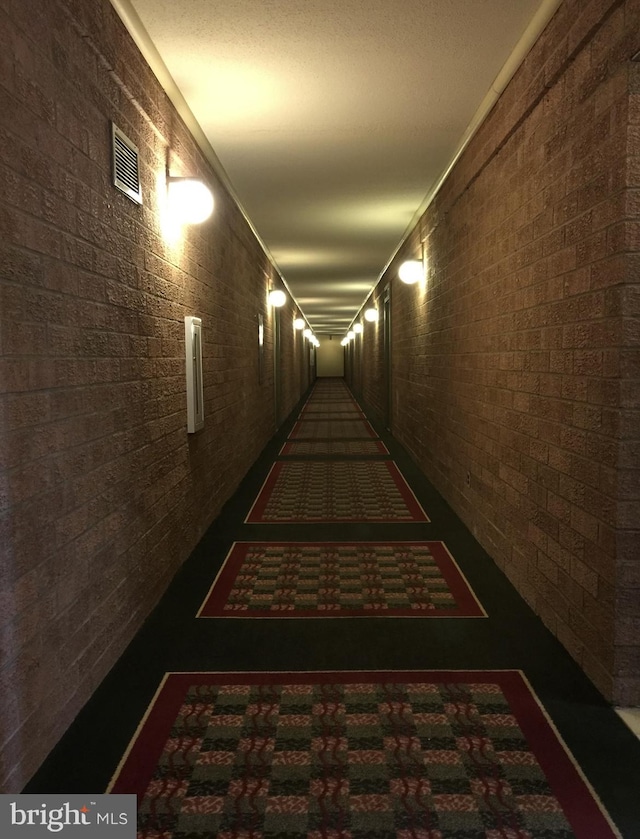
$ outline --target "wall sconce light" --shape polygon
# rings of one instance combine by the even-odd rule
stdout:
[[[188,177],[172,177],[167,174],[167,187],[168,201],[170,212],[180,223],[195,224],[202,223],[211,215],[214,205],[214,200],[211,191],[200,179]]]
[[[424,264],[422,260],[412,259],[402,263],[398,271],[398,275],[401,281],[407,284],[414,284],[421,281],[424,276]]]
[[[311,329],[307,328],[305,328],[303,332],[303,336],[309,341],[312,337],[313,333],[312,333]]]
[[[269,292],[268,300],[270,305],[275,307],[279,307],[283,306],[286,302],[287,298],[285,292],[279,289],[274,289]]]
[[[353,330],[349,330],[347,334],[347,338],[352,341],[355,337],[355,333]]]
[[[344,347],[349,343],[349,339],[346,337],[344,337],[340,342],[343,347]]]
[[[302,318],[296,318],[293,323],[294,329],[300,331],[298,330],[303,330],[305,327],[305,320]]]
[[[363,327],[362,323],[358,322],[353,325],[353,329],[354,333],[359,334],[363,333]]]
[[[376,322],[378,319],[378,311],[376,307],[372,307],[365,310],[364,315],[365,320],[369,322]]]

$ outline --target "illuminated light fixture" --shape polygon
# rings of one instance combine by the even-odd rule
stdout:
[[[293,323],[294,329],[299,330],[303,330],[305,327],[305,323],[304,319],[300,318],[296,318]]]
[[[311,329],[307,328],[303,330],[303,336],[310,341],[313,336]]]
[[[341,340],[341,344],[343,347],[347,345],[349,343],[349,339],[346,337]]]
[[[347,334],[348,341],[349,340],[353,340],[355,337],[355,333],[353,330],[349,330]]]
[[[372,307],[365,310],[364,315],[365,320],[369,322],[376,322],[378,319],[378,311],[376,307]]]
[[[270,290],[268,300],[269,300],[269,304],[275,307],[281,307],[286,303],[287,299],[285,292],[279,289]]]
[[[195,224],[203,223],[211,214],[214,207],[214,200],[210,189],[199,179],[188,177],[175,177],[167,176],[168,205],[171,213],[180,223]]]
[[[401,281],[407,284],[414,284],[420,282],[424,276],[424,265],[422,260],[412,259],[402,263],[398,271],[398,275]]]
[[[363,333],[363,326],[361,323],[358,323],[354,324],[353,329],[354,333],[359,334]]]

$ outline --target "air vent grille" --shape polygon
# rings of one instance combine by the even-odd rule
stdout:
[[[139,170],[139,158],[138,149],[116,125],[112,123],[112,141],[114,185],[136,203],[142,204],[142,194]]]

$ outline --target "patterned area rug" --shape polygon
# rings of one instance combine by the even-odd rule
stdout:
[[[297,421],[289,435],[289,439],[330,439],[341,438],[348,439],[377,438],[377,435],[371,425],[365,420],[326,419],[306,420]]]
[[[381,440],[320,440],[314,441],[286,442],[280,452],[281,455],[363,455],[367,456],[378,455],[388,455],[389,451]]]
[[[329,401],[314,401],[310,400],[304,405],[303,412],[308,413],[323,412],[327,413],[344,412],[353,412],[362,415],[360,408],[351,400]]]
[[[457,564],[442,542],[400,543],[280,543],[234,543],[197,617],[281,618],[338,617],[486,617]]]
[[[138,794],[138,839],[427,839],[613,839],[619,835],[548,719],[520,671],[446,672],[264,673],[168,673],[109,788],[109,792]]]
[[[246,520],[247,523],[270,522],[376,521],[392,522],[411,521],[430,521],[394,463],[390,461],[328,461],[280,461],[273,466]]]
[[[348,388],[342,388],[326,389],[314,388],[309,397],[309,401],[324,400],[340,400],[353,399],[352,395]]]
[[[319,411],[310,412],[304,411],[300,413],[299,418],[302,421],[329,421],[333,422],[343,420],[363,420],[365,419],[364,415],[359,412],[354,410],[354,411],[329,412]]]
[[[317,406],[324,405],[322,406],[333,405],[344,405],[353,406],[359,404],[347,394],[346,395],[326,396],[311,396],[305,404]]]
[[[328,383],[320,381],[317,381],[312,391],[311,396],[312,398],[332,396],[338,395],[344,397],[350,397],[351,393],[345,382]]]

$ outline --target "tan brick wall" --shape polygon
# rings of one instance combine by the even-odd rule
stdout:
[[[310,385],[309,350],[309,343],[303,336],[301,331],[296,331],[293,326],[294,317],[298,315],[298,309],[292,305],[292,301],[288,300],[287,305],[280,310],[281,336],[282,403],[281,408],[281,418],[284,419],[291,411],[299,400],[301,394],[305,392]]]
[[[616,648],[615,671],[622,703],[640,703],[640,530],[640,60],[631,65],[628,134],[627,189],[624,196],[625,238],[624,246],[629,268],[625,283],[620,290],[620,308],[623,314],[623,344],[620,357],[621,395],[622,410],[618,464],[618,510],[617,557],[618,584],[616,592]],[[626,23],[640,33],[640,3],[636,2],[627,9]]]
[[[0,177],[0,386],[0,789],[18,791],[105,675],[274,431],[273,335],[266,290],[277,278],[242,215],[221,186],[107,0],[22,0],[0,6]],[[201,174],[215,192],[214,216],[199,227],[186,228],[174,244],[164,236],[160,198],[167,159],[174,174]],[[203,317],[206,429],[187,436],[183,318],[187,313]],[[138,207],[111,187],[110,119],[140,147],[145,205]],[[289,411],[308,384],[294,353],[283,352],[284,410]],[[257,313],[264,315],[266,335],[264,380],[258,384]]]
[[[640,3],[565,1],[460,159],[383,281],[393,283],[393,430],[501,568],[609,699],[640,703],[639,493],[638,298],[640,235],[638,221],[638,68],[629,59],[638,49]],[[425,241],[429,273],[425,286],[406,287],[394,277],[400,260],[418,255]],[[370,382],[364,386],[368,402],[380,404],[380,391]]]
[[[354,370],[354,389],[378,419],[382,419],[384,414],[384,358],[382,285],[378,285],[364,306],[362,315],[365,309],[375,307],[378,311],[378,320],[374,322],[368,322],[361,316],[360,320],[363,324],[363,333],[357,340],[360,346],[360,363]]]

